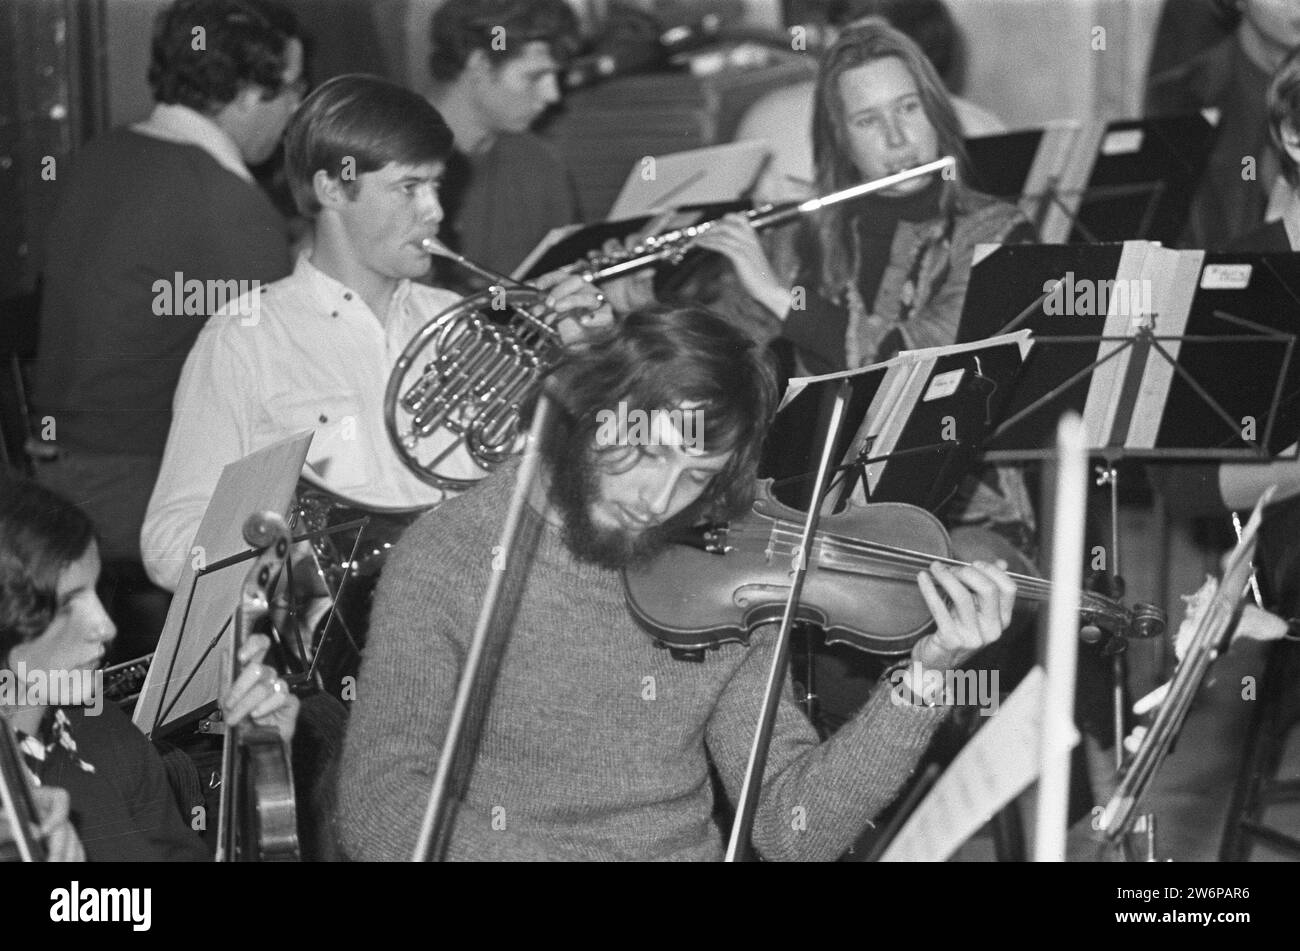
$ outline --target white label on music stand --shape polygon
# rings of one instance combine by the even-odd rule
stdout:
[[[1138,152],[1142,146],[1144,135],[1142,128],[1112,131],[1104,137],[1100,150],[1102,155],[1109,156],[1130,154]]]
[[[1210,264],[1205,266],[1201,279],[1200,288],[1210,290],[1244,290],[1249,286],[1252,274],[1253,265],[1245,263],[1238,264]]]
[[[946,372],[937,374],[932,378],[929,386],[923,398],[923,402],[928,402],[944,398],[953,394],[958,390],[965,372],[963,367]]]

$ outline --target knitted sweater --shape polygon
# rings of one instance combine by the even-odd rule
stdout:
[[[724,645],[701,663],[680,662],[655,646],[626,610],[620,573],[575,561],[556,528],[545,524],[515,615],[466,798],[459,810],[447,857],[460,860],[717,860],[723,855],[721,834],[712,820],[711,758],[732,800],[739,794],[773,646],[769,632],[756,633],[751,646]],[[512,487],[513,468],[505,468],[474,490],[440,505],[409,529],[384,569],[341,765],[339,815],[343,848],[357,860],[408,860],[415,844],[468,642],[492,568],[493,551]],[[943,717],[942,710],[893,705],[881,690],[856,719],[823,745],[787,690],[778,712],[753,840],[767,859],[834,859],[899,791]]]

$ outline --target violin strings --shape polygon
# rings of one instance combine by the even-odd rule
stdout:
[[[923,570],[936,561],[951,567],[966,567],[967,563],[950,557],[933,555],[879,543],[862,541],[832,532],[820,532],[820,538],[824,550],[827,542],[832,542],[850,554],[886,556],[903,571],[888,577],[898,580],[911,580],[912,574],[903,572],[913,569]],[[1048,580],[1009,571],[1008,576],[1018,583],[1017,597],[1045,602],[1050,596],[1054,587]],[[1080,608],[1104,614],[1109,613],[1110,605],[1091,592],[1083,591]],[[777,521],[772,534],[791,545],[791,551],[803,535],[785,523]]]

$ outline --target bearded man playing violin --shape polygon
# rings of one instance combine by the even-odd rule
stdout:
[[[449,838],[447,857],[456,860],[716,860],[723,856],[722,834],[715,822],[711,763],[733,801],[740,789],[776,639],[770,629],[758,628],[747,644],[722,644],[697,664],[675,659],[636,624],[625,603],[622,574],[664,556],[673,531],[710,517],[744,514],[753,498],[758,449],[775,407],[775,377],[757,345],[705,309],[657,307],[633,311],[615,328],[568,352],[548,381],[560,417],[541,443],[541,476],[531,487],[527,512],[541,535],[514,600],[509,637],[484,716],[475,764]],[[515,468],[509,465],[420,519],[404,536],[382,576],[341,766],[338,823],[345,851],[358,860],[403,860],[412,856],[481,595],[499,561],[493,549],[513,487]],[[823,744],[787,689],[779,707],[753,833],[754,846],[767,859],[835,859],[899,792],[946,714],[941,704],[898,702],[900,691],[879,690],[847,725]],[[1010,616],[1016,586],[1000,565],[975,564],[953,570],[936,564],[916,578],[936,628],[915,644],[909,659],[929,671],[953,668],[1001,634]],[[702,439],[610,443],[601,411],[698,411]]]

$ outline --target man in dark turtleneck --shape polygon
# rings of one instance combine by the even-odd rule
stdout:
[[[469,258],[503,273],[512,271],[551,229],[578,221],[577,193],[566,166],[554,148],[528,130],[535,120],[560,97],[557,74],[567,48],[577,35],[577,19],[562,0],[458,0],[445,3],[436,11],[431,24],[431,70],[434,82],[429,97],[453,131],[456,149],[448,161],[441,188],[446,214],[439,238]],[[435,282],[452,286],[466,275],[437,270]]]

